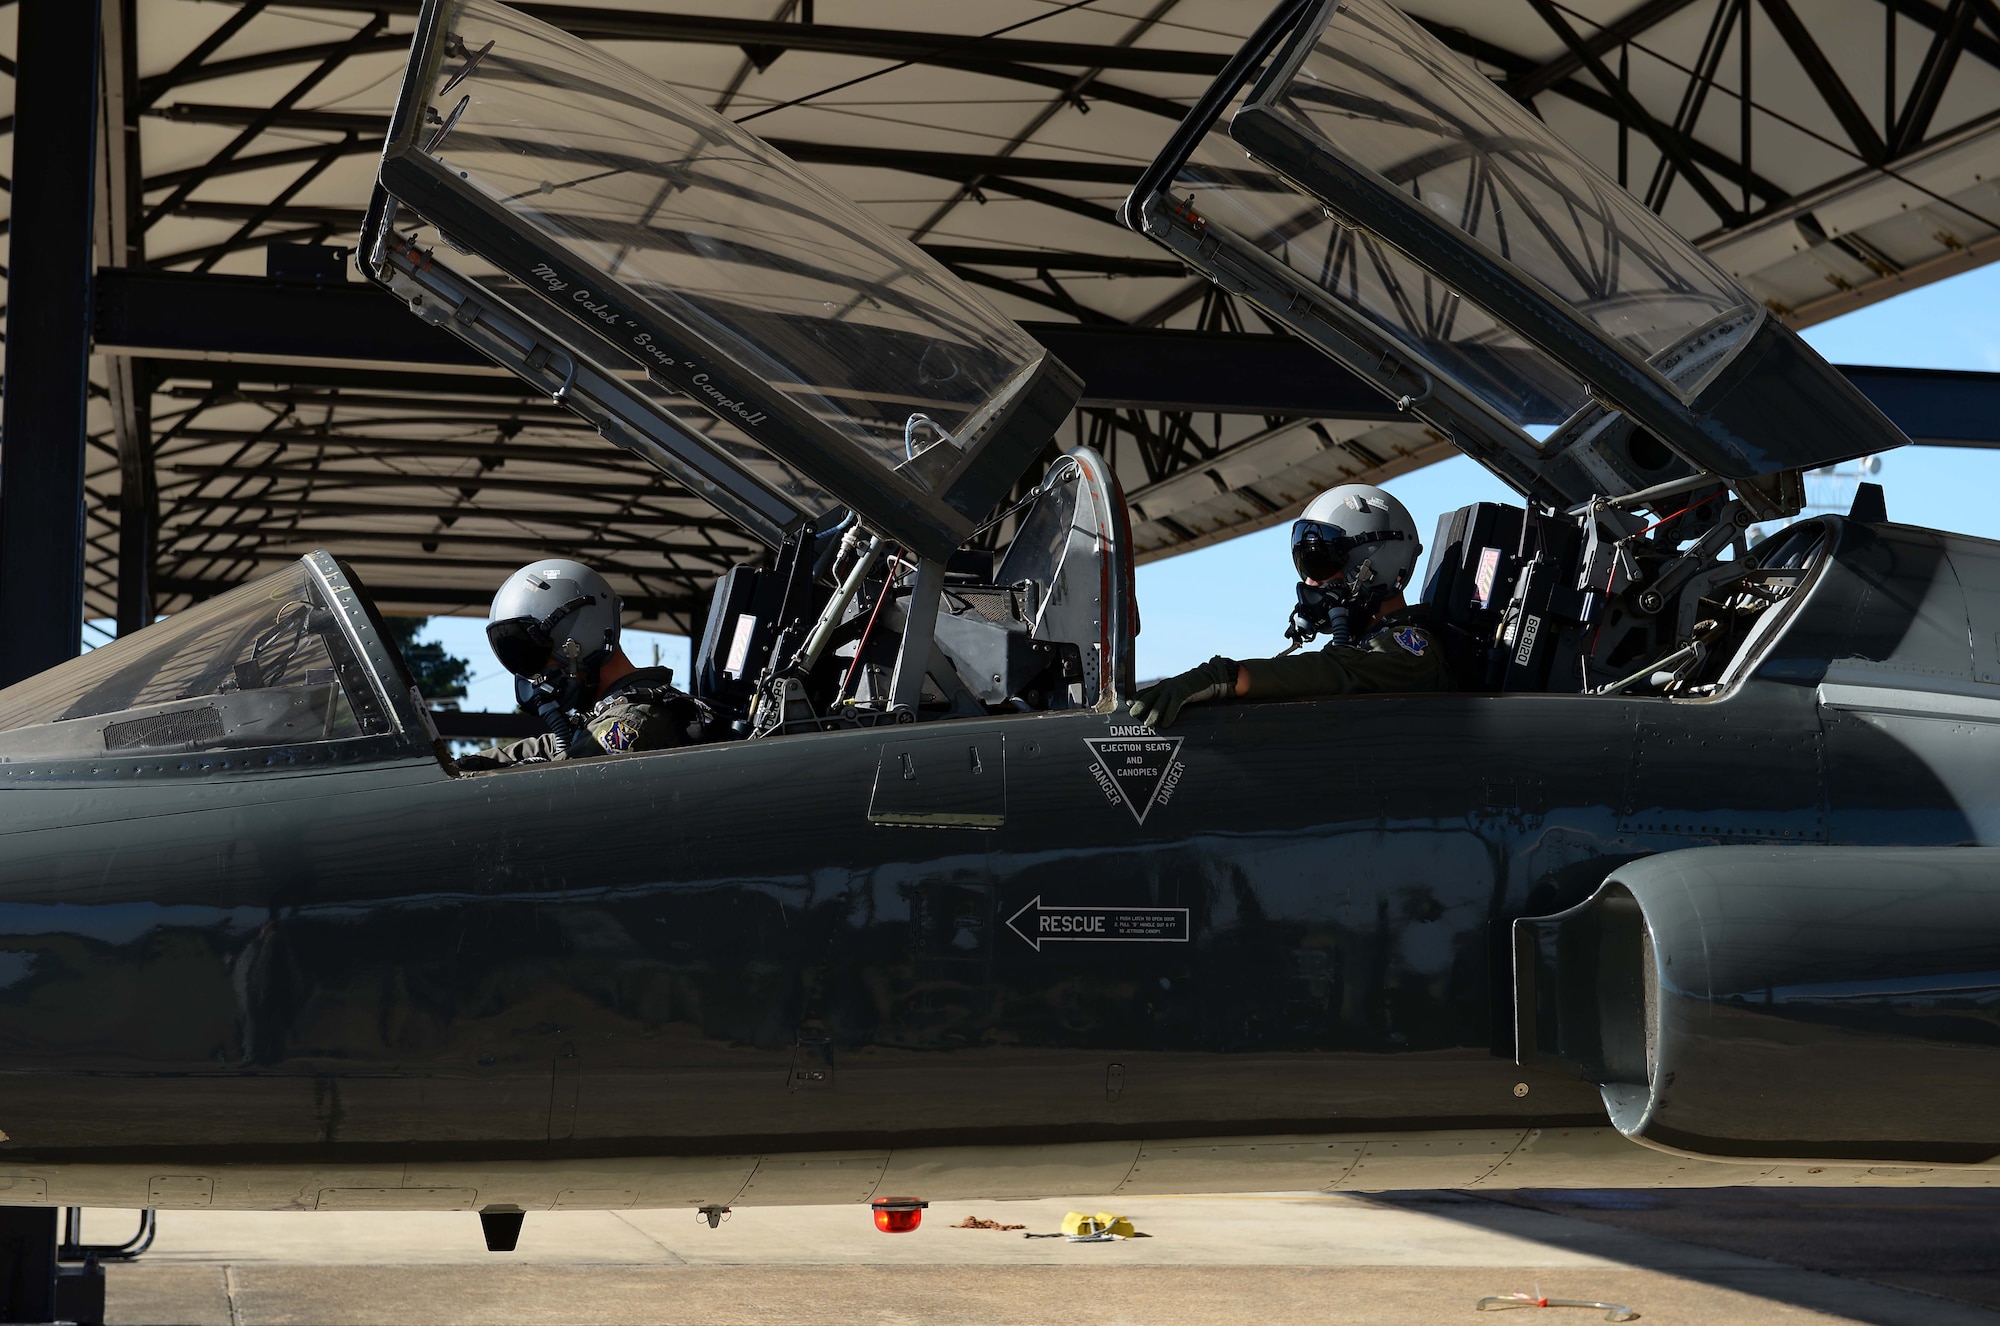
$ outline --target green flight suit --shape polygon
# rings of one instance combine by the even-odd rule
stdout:
[[[598,746],[569,756],[553,734],[536,735],[456,760],[460,771],[478,771],[611,753],[632,753],[678,747],[699,739],[701,707],[697,701],[672,687],[671,668],[638,668],[607,687],[586,717],[584,725]]]
[[[1453,691],[1457,688],[1453,673],[1431,625],[1428,607],[1419,603],[1384,615],[1355,646],[1329,645],[1316,652],[1243,662],[1250,677],[1246,701],[1273,701],[1365,693]]]

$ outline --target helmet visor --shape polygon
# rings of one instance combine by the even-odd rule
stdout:
[[[1293,524],[1292,543],[1294,565],[1301,579],[1322,584],[1341,578],[1346,572],[1352,554],[1358,549],[1383,543],[1404,541],[1406,535],[1399,529],[1387,529],[1352,535],[1347,534],[1341,527],[1324,522],[1300,519]]]
[[[505,669],[518,676],[533,677],[548,669],[553,644],[547,630],[535,618],[523,616],[490,623],[485,630],[495,656]]]
[[[1349,553],[1358,541],[1349,538],[1339,526],[1312,520],[1297,520],[1292,529],[1292,555],[1296,571],[1302,580],[1323,583],[1339,578],[1345,570]]]

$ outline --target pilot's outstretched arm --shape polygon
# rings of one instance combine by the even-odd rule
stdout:
[[[541,734],[457,758],[454,762],[460,772],[479,772],[525,764],[544,763],[563,758],[562,746],[553,735]]]
[[[1129,706],[1130,714],[1157,730],[1173,723],[1184,705],[1228,698],[1263,701],[1315,698],[1359,693],[1448,691],[1456,689],[1447,662],[1428,627],[1401,614],[1391,614],[1358,646],[1331,646],[1314,653],[1239,662],[1220,656],[1142,691]]]
[[[1442,651],[1427,628],[1411,623],[1390,623],[1382,627],[1357,646],[1330,646],[1320,651],[1240,664],[1239,697],[1254,701],[1314,698],[1349,694],[1448,691],[1456,688]]]

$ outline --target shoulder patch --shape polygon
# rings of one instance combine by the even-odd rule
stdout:
[[[1395,631],[1393,638],[1395,643],[1414,656],[1421,657],[1426,653],[1431,643],[1428,637],[1417,628],[1406,626]]]
[[[636,725],[625,719],[617,719],[595,734],[606,751],[615,753],[629,751],[636,742],[638,735]]]

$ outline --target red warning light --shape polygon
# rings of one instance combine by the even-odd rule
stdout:
[[[909,1198],[877,1198],[871,1204],[876,1226],[881,1232],[894,1234],[912,1232],[920,1227],[923,1211],[929,1204],[925,1201]]]

